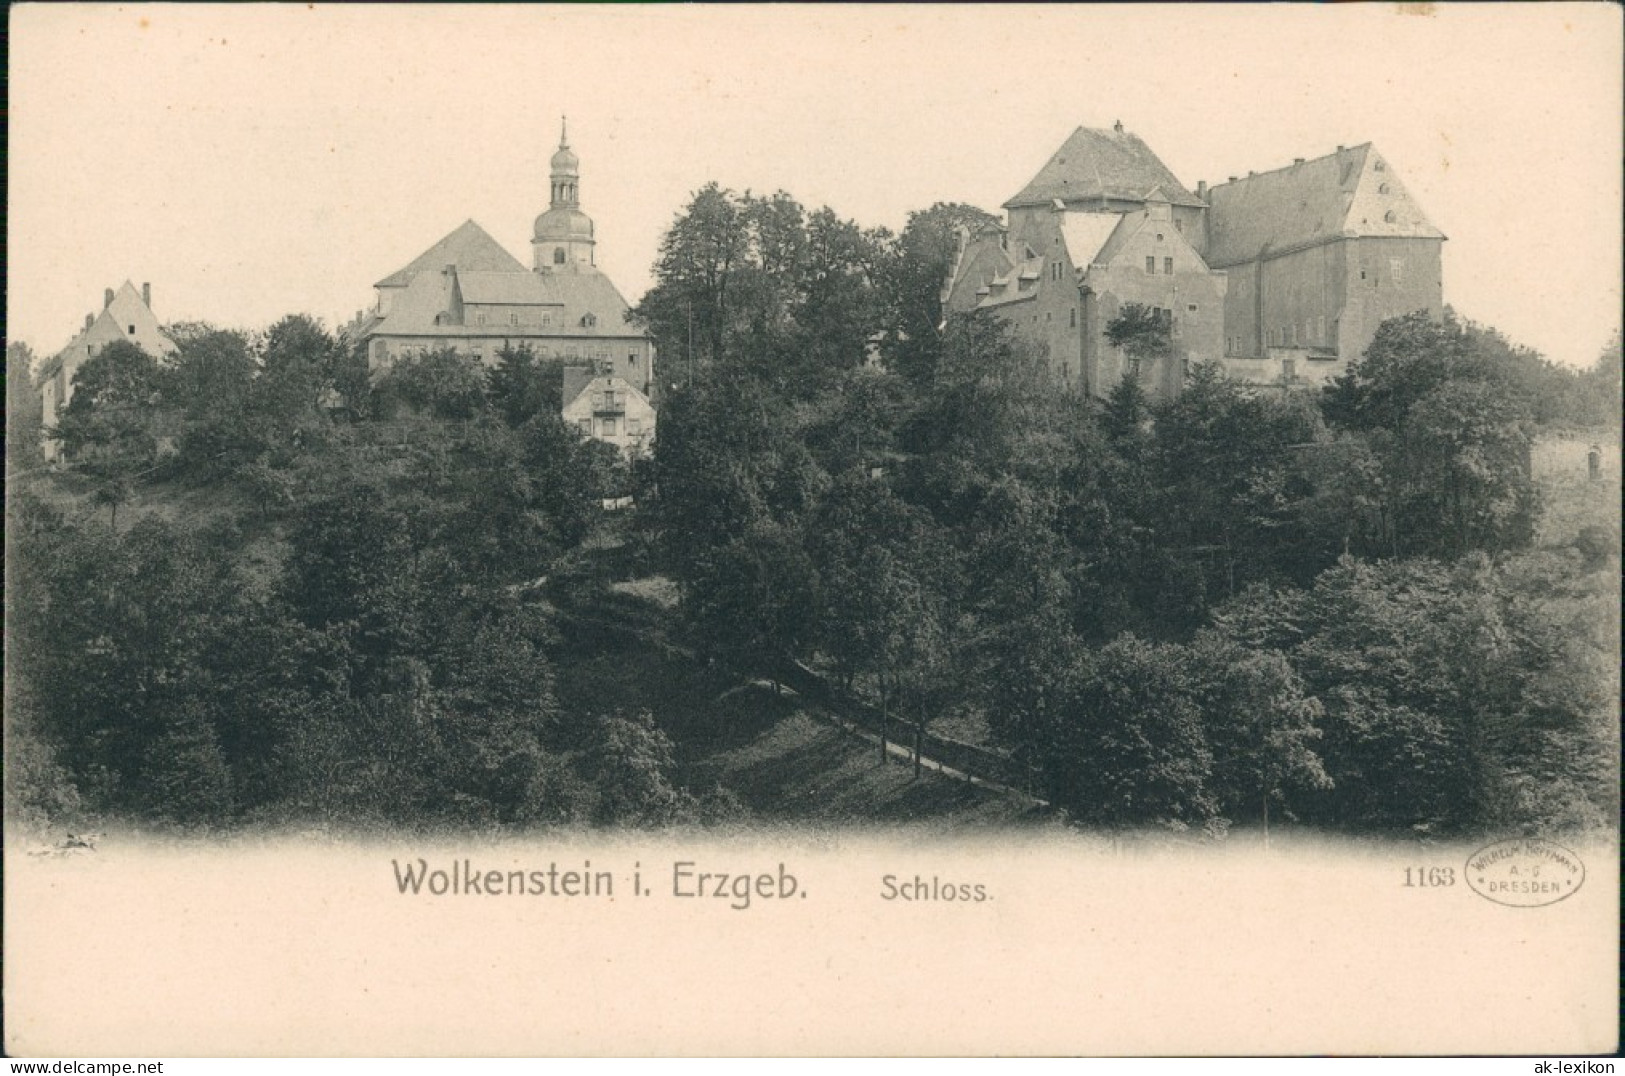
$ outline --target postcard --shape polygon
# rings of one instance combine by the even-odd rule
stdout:
[[[1622,16],[1617,5],[81,5],[11,7],[7,320],[5,1038],[12,1057],[1590,1055],[1618,1050]]]

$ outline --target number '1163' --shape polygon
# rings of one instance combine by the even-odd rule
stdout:
[[[1405,887],[1447,887],[1455,884],[1455,873],[1452,867],[1406,867],[1405,872]]]

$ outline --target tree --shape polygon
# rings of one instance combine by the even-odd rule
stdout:
[[[834,474],[856,469],[866,471],[895,461],[897,426],[912,410],[906,383],[893,372],[870,366],[861,366],[843,372],[832,379],[827,392],[805,408],[804,441],[824,471]]]
[[[879,287],[890,259],[890,236],[882,230],[865,230],[824,207],[810,214],[783,190],[768,196],[737,195],[713,183],[696,193],[665,235],[656,267],[656,283],[633,313],[648,328],[675,374],[689,381],[704,367],[726,364],[733,376],[751,376],[788,398],[818,394],[828,380],[866,361],[870,339],[882,328],[886,306]]]
[[[148,748],[143,761],[142,792],[151,813],[181,823],[218,822],[231,817],[233,804],[230,770],[209,716],[198,700],[188,700],[178,705]]]
[[[676,764],[672,741],[658,727],[651,712],[643,710],[631,714],[615,713],[598,717],[595,727],[596,739],[587,758],[587,769],[598,795],[596,821],[602,825],[664,825],[687,820],[695,808],[691,797],[672,782],[671,773]]]
[[[1202,714],[1206,738],[1213,755],[1212,788],[1220,812],[1236,818],[1257,806],[1267,843],[1271,804],[1291,805],[1294,791],[1324,791],[1333,785],[1312,745],[1321,737],[1322,703],[1307,695],[1303,683],[1281,652],[1249,650],[1213,633],[1203,633],[1189,649],[1193,693]]]
[[[1208,823],[1218,811],[1210,789],[1212,758],[1204,733],[1201,713],[1187,678],[1180,647],[1157,646],[1126,635],[1085,658],[1066,675],[1058,700],[1037,720],[1029,720],[1028,726],[1040,739],[1028,749],[1037,760],[1045,796],[1077,820],[1113,828],[1153,825],[1181,828]]]
[[[674,366],[673,374],[690,375],[696,361],[722,362],[733,311],[735,272],[746,260],[748,239],[734,194],[712,183],[697,191],[662,239],[655,269],[656,283],[632,313],[652,334],[660,351]]]
[[[556,359],[540,360],[529,345],[523,343],[516,347],[506,343],[498,352],[496,364],[486,373],[486,390],[493,409],[511,426],[520,426],[538,415],[558,415],[562,409],[562,361]]]
[[[375,396],[384,403],[381,410],[386,414],[392,413],[396,402],[443,421],[468,422],[484,412],[486,405],[486,375],[477,359],[448,347],[399,360],[379,379],[375,387]]]
[[[1043,357],[998,320],[958,314],[948,320],[935,379],[900,432],[902,449],[945,462],[961,462],[982,473],[1055,474],[1061,438],[1074,417]]]
[[[1139,377],[1123,377],[1111,390],[1107,397],[1103,418],[1103,427],[1120,453],[1137,458],[1143,441],[1144,427],[1151,415],[1151,402]]]
[[[164,366],[162,388],[166,402],[193,422],[221,417],[226,421],[239,421],[248,404],[259,365],[253,343],[247,333],[234,330],[221,330],[199,323],[188,323],[177,342],[177,349]]]
[[[1327,419],[1352,429],[1399,431],[1412,407],[1433,390],[1451,379],[1475,376],[1464,333],[1459,323],[1434,321],[1425,311],[1383,321],[1363,355],[1350,362],[1346,372],[1325,389],[1323,406]]]
[[[76,468],[92,480],[92,503],[110,509],[110,523],[116,527],[118,508],[130,500],[135,480],[153,470],[159,455],[159,435],[165,424],[159,406],[160,371],[155,359],[135,345],[121,340],[109,344],[80,367],[74,377],[74,393],[51,434],[61,442],[64,455],[76,462]]]
[[[1441,324],[1420,313],[1383,322],[1364,356],[1325,392],[1326,416],[1365,437],[1381,473],[1365,483],[1365,495],[1376,498],[1392,552],[1458,556],[1475,549],[1494,551],[1520,547],[1530,540],[1540,510],[1527,467],[1535,405],[1545,396],[1550,372],[1532,352],[1515,348],[1494,332],[1446,318]]]
[[[1301,453],[1328,439],[1314,403],[1300,396],[1275,397],[1249,392],[1227,377],[1216,363],[1203,363],[1192,370],[1184,392],[1156,409],[1156,431],[1150,457],[1157,491],[1160,539],[1164,549],[1183,560],[1202,565],[1208,591],[1232,595],[1253,576],[1277,573],[1306,581],[1338,556],[1337,535],[1310,532],[1302,503],[1315,493]]]
[[[261,371],[255,380],[250,406],[259,441],[274,453],[296,453],[325,439],[330,431],[328,408],[341,402],[336,389],[340,374],[352,358],[350,351],[334,340],[315,319],[305,315],[288,315],[266,330],[260,351]]]
[[[799,268],[798,293],[792,311],[795,327],[794,345],[798,367],[806,376],[829,379],[861,366],[866,360],[871,338],[880,331],[886,315],[880,285],[890,258],[890,234],[882,230],[864,230],[853,221],[841,219],[825,206],[811,214],[806,221],[804,254]]]
[[[269,450],[263,424],[254,412],[259,364],[254,341],[244,332],[217,329],[200,323],[188,323],[181,328],[175,354],[171,356],[163,372],[162,389],[166,403],[183,417],[179,442],[180,464],[198,477],[211,477],[244,471]]]
[[[540,611],[505,600],[467,607],[447,626],[430,662],[434,721],[431,783],[435,798],[461,816],[505,824],[573,815],[575,794],[556,787],[561,762],[546,745],[557,735],[560,712],[553,694],[551,668],[545,648],[554,641],[551,623]]]
[[[606,455],[619,459],[611,445],[581,437],[555,412],[536,415],[519,430],[522,465],[531,484],[532,506],[561,550],[579,546],[601,514],[602,500],[609,495],[610,467]]]
[[[996,217],[976,207],[958,203],[937,203],[928,209],[910,213],[907,224],[897,240],[895,255],[887,261],[888,272],[885,290],[889,295],[891,321],[881,347],[887,364],[917,390],[929,388],[942,355],[942,331],[946,318],[941,297],[958,255],[961,233],[999,225]]]
[[[1521,547],[1533,538],[1539,499],[1528,468],[1531,440],[1524,411],[1492,385],[1477,381],[1449,381],[1423,396],[1412,408],[1390,454],[1389,470],[1398,483],[1397,506],[1405,522],[1400,538],[1412,550],[1460,555],[1474,549],[1497,550]]]
[[[125,809],[202,818],[230,811],[229,781],[221,780],[213,741],[216,715],[231,702],[209,690],[213,675],[205,656],[247,588],[233,564],[219,555],[217,540],[148,517],[122,532],[77,524],[63,517],[24,508],[23,532],[16,551],[25,566],[17,583],[24,628],[12,651],[17,667],[7,671],[25,679],[39,703],[37,730],[72,770],[75,785],[96,809]],[[166,792],[164,773],[178,782]]]
[[[308,506],[291,535],[284,583],[287,602],[302,622],[315,629],[336,628],[348,634],[369,675],[378,676],[390,655],[413,652],[420,646],[427,626],[422,619],[419,572],[423,567],[412,516],[377,486],[362,484]]]
[[[125,341],[114,341],[80,366],[73,377],[73,395],[60,417],[54,435],[61,441],[66,455],[94,457],[132,471],[150,463],[157,450],[156,400],[159,389],[159,368],[155,359],[137,346]]]
[[[797,434],[796,419],[786,400],[754,379],[707,375],[668,397],[661,418],[660,444],[655,463],[658,504],[656,511],[663,557],[682,583],[710,556],[760,520],[789,522],[810,510],[827,478]]]
[[[884,484],[861,472],[850,472],[831,486],[808,525],[818,584],[816,640],[820,651],[831,659],[848,689],[861,674],[873,677],[884,716],[899,711],[912,714],[916,728],[916,751],[931,709],[950,679],[947,656],[950,645],[947,583],[951,572],[951,551],[933,530],[928,515],[899,501]]]
[[[1585,412],[1594,421],[1601,421],[1617,428],[1621,423],[1621,402],[1625,397],[1625,385],[1622,381],[1622,348],[1620,331],[1616,329],[1611,339],[1599,355],[1595,363],[1583,376],[1584,391],[1590,403]]]
[[[1173,357],[1175,350],[1172,335],[1172,321],[1170,317],[1142,304],[1128,303],[1122,306],[1118,315],[1107,323],[1105,330],[1106,341],[1116,348],[1122,348],[1129,360],[1129,368],[1124,375],[1125,379],[1139,379],[1143,372]]]
[[[19,340],[7,344],[5,374],[6,386],[7,468],[14,472],[29,469],[43,462],[40,439],[43,416],[43,401],[39,385],[35,379],[35,357],[29,345]]]
[[[1451,567],[1418,558],[1366,565],[1348,557],[1304,592],[1255,590],[1218,611],[1217,630],[1249,649],[1285,654],[1308,696],[1320,700],[1325,710],[1317,753],[1335,787],[1302,800],[1299,813],[1312,821],[1351,831],[1446,833],[1480,832],[1529,825],[1566,826],[1597,821],[1617,798],[1617,781],[1606,761],[1618,747],[1613,698],[1617,697],[1617,636],[1578,626],[1616,620],[1601,609],[1614,595],[1592,597],[1567,560],[1542,553],[1520,555],[1499,566],[1476,554]]]
[[[759,518],[741,533],[710,553],[689,578],[684,598],[684,612],[695,636],[709,652],[720,653],[743,663],[747,669],[762,668],[776,681],[779,664],[800,652],[813,635],[818,580],[811,562],[801,545],[799,535],[786,525]]]

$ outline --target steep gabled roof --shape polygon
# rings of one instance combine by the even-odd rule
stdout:
[[[419,272],[443,270],[447,265],[455,265],[460,272],[528,272],[525,266],[511,255],[474,221],[470,219],[436,243],[406,266],[377,283],[375,287],[406,287]]]
[[[581,398],[584,394],[611,391],[627,393],[631,397],[647,405],[648,397],[629,381],[617,374],[595,374],[590,367],[565,367],[564,372],[561,412],[568,412]]]
[[[1137,135],[1115,129],[1095,129],[1079,127],[1020,192],[1003,204],[1005,208],[1051,204],[1055,199],[1069,205],[1094,200],[1143,201],[1156,190],[1173,205],[1200,206],[1204,204],[1187,190]]]
[[[1443,233],[1433,226],[1383,158],[1368,143],[1218,186],[1211,189],[1207,259],[1217,269],[1346,237],[1375,236],[1443,239]]]
[[[119,339],[134,343],[156,357],[161,358],[177,350],[175,344],[163,333],[159,322],[132,282],[126,280],[103,309],[96,314],[90,326],[81,331],[42,368],[42,376],[61,367],[64,355],[82,361],[91,353]]]

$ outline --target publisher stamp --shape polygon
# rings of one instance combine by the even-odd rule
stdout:
[[[1518,838],[1495,842],[1480,849],[1467,859],[1465,875],[1469,886],[1485,899],[1511,907],[1541,907],[1566,899],[1580,888],[1585,878],[1584,864],[1574,852],[1551,841],[1539,838]]]

